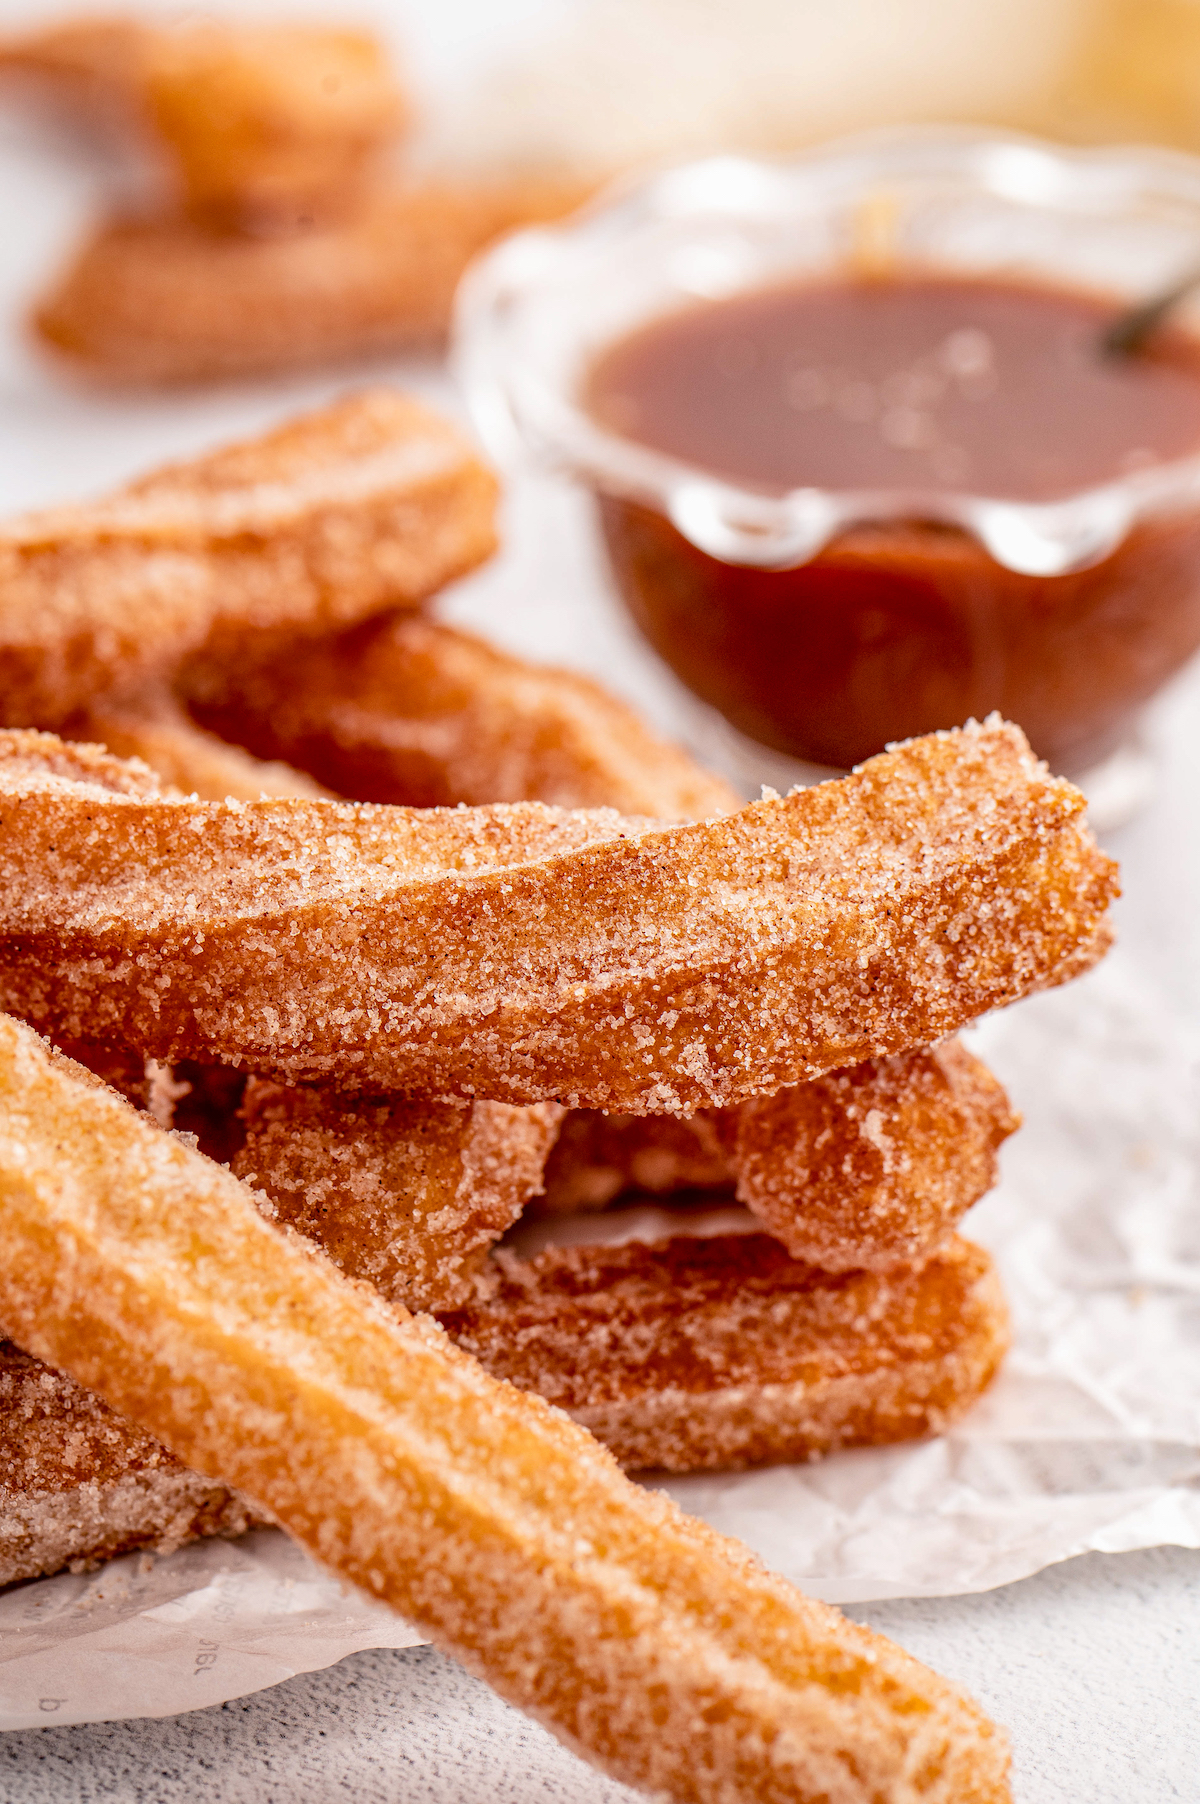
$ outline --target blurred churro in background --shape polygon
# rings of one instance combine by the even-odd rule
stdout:
[[[45,103],[103,124],[122,126],[159,155],[177,202],[187,214],[213,227],[255,231],[295,229],[350,207],[384,151],[400,138],[409,118],[409,103],[380,43],[367,33],[300,24],[237,24],[213,19],[163,23],[131,17],[80,18],[0,42],[0,74],[29,85]]]
[[[342,218],[300,232],[262,237],[209,231],[189,219],[168,215],[114,219],[99,226],[36,309],[37,332],[81,372],[109,382],[191,382],[362,359],[405,348],[437,345],[444,337],[457,282],[473,255],[506,231],[560,217],[585,199],[591,187],[578,179],[530,175],[399,182],[370,192]]]
[[[158,176],[158,195],[98,226],[35,310],[36,331],[80,372],[114,383],[190,382],[345,361],[438,341],[445,332],[455,285],[473,254],[514,227],[562,216],[587,196],[596,183],[556,164],[510,172],[483,161],[474,172],[417,173],[397,159],[412,107],[381,43],[368,34],[318,25],[148,22],[116,17],[70,21],[0,43],[0,75],[73,117],[121,127]]]

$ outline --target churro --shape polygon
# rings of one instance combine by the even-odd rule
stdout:
[[[167,25],[114,17],[70,21],[0,42],[0,76],[23,78],[74,122],[81,110],[96,123],[122,127],[165,155],[182,203],[194,217],[221,228],[294,229],[353,205],[382,149],[400,134],[409,112],[380,43],[366,33],[310,25],[197,21]]]
[[[387,1299],[426,1311],[470,1300],[490,1248],[518,1218],[529,1196],[539,1188],[546,1155],[556,1133],[561,1110],[549,1102],[523,1108],[501,1103],[408,1101],[397,1098],[342,1097],[326,1090],[293,1088],[251,1078],[241,1110],[246,1135],[231,1168],[262,1194],[272,1217],[312,1238],[348,1275],[371,1282]]]
[[[503,1251],[494,1257],[500,1280],[491,1294],[438,1316],[454,1340],[494,1374],[542,1396],[588,1428],[626,1467],[691,1471],[806,1460],[849,1445],[882,1444],[941,1432],[973,1403],[997,1371],[1008,1340],[1005,1304],[989,1257],[957,1237],[919,1265],[834,1276],[794,1260],[769,1235],[752,1234],[553,1248],[528,1261]]]
[[[727,1105],[953,1032],[982,1013],[1086,970],[1106,949],[1116,866],[1098,851],[1083,822],[1083,796],[1035,763],[1018,729],[995,722],[918,739],[871,760],[850,778],[758,802],[716,821],[666,828],[601,811],[561,811],[534,803],[431,811],[307,800],[213,803],[149,795],[135,766],[31,732],[0,734],[0,997],[5,1007],[55,1036],[131,1045],[161,1061],[187,1056],[350,1089],[663,1112]]]
[[[794,1256],[826,1270],[877,1269],[919,1257],[945,1239],[964,1213],[997,1182],[997,1147],[1020,1125],[1001,1086],[984,1064],[958,1042],[951,1041],[878,1059],[743,1103],[736,1114],[730,1148],[738,1198]]]
[[[533,800],[570,808],[606,806],[662,820],[701,818],[739,807],[737,793],[675,746],[658,739],[626,705],[582,676],[528,662],[428,618],[414,616],[367,623],[335,639],[303,643],[280,656],[182,673],[198,720],[266,760],[281,760],[308,772],[327,788],[351,799],[428,807]]]
[[[214,234],[176,215],[116,218],[90,236],[34,312],[35,332],[81,374],[109,383],[170,384],[345,362],[441,341],[447,329],[455,288],[472,257],[506,231],[560,218],[585,200],[592,185],[565,178],[527,175],[501,179],[415,181],[369,194],[349,218],[295,235],[263,238]]]
[[[543,1190],[531,1207],[538,1216],[566,1216],[605,1209],[629,1192],[658,1196],[681,1191],[733,1191],[736,1180],[729,1148],[728,1120],[737,1112],[701,1109],[688,1116],[624,1114],[577,1108],[566,1113],[544,1171]]]
[[[200,648],[217,658],[235,658],[247,637],[327,631],[388,608],[414,607],[450,579],[474,567],[494,549],[495,481],[457,430],[426,408],[392,391],[374,390],[297,419],[265,435],[161,470],[98,501],[21,516],[0,527],[0,720],[13,724],[58,724],[108,690],[137,687]]]
[[[724,1804],[740,1799],[866,1804],[922,1798],[926,1804],[999,1804],[1008,1797],[1005,1741],[970,1700],[896,1648],[770,1575],[742,1549],[625,1479],[611,1456],[559,1411],[492,1378],[430,1323],[391,1308],[261,1217],[240,1181],[141,1116],[14,1021],[0,1026],[0,1316],[20,1344],[90,1388],[190,1465],[249,1495],[334,1570],[393,1607],[612,1775],[656,1793]]]
[[[121,16],[96,16],[67,20],[41,29],[0,40],[0,78],[26,85],[31,93],[53,105],[74,124],[82,123],[107,128],[131,126],[141,113],[141,67],[153,29],[141,21]]]
[[[244,1499],[214,1480],[188,1470],[148,1434],[121,1418],[96,1396],[12,1345],[0,1340],[0,1585],[63,1570],[81,1571],[116,1555],[146,1548],[165,1554],[202,1535],[237,1536],[262,1518]]]
[[[295,230],[353,209],[383,150],[400,135],[409,111],[380,42],[367,33],[294,24],[235,25],[209,21],[155,34],[143,63],[144,112],[173,161],[187,213],[208,226],[256,231]]]
[[[330,793],[307,775],[277,760],[265,761],[196,725],[165,683],[132,697],[98,699],[62,724],[62,736],[70,740],[96,743],[120,758],[140,758],[168,787],[209,800],[258,799],[264,796],[319,797]]]
[[[946,1237],[964,1214],[996,1181],[996,1150],[1019,1123],[994,1075],[957,1041],[871,1060],[721,1111],[702,1111],[681,1119],[581,1111],[567,1115],[548,1163],[537,1213],[562,1214],[605,1207],[630,1190],[660,1195],[687,1189],[732,1190],[794,1257],[829,1271],[877,1269],[920,1257]]]

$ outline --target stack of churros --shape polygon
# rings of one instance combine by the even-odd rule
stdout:
[[[491,240],[516,227],[559,217],[585,199],[588,185],[564,172],[426,176],[390,167],[413,112],[380,44],[368,35],[338,27],[192,20],[170,24],[113,18],[70,21],[0,43],[0,76],[77,118],[124,128],[160,174],[155,200],[100,224],[35,311],[36,333],[80,371],[111,382],[187,382],[346,360],[440,339],[445,330],[455,287],[468,261]]]
[[[1019,730],[995,720],[896,746],[842,781],[746,804],[588,681],[532,666],[436,622],[426,602],[492,548],[494,484],[454,429],[400,397],[371,393],[91,503],[10,522],[0,563],[0,1321],[13,1342],[2,1363],[0,1574],[8,1580],[276,1520],[330,1567],[393,1605],[585,1755],[626,1780],[679,1799],[999,1800],[1007,1797],[1003,1740],[951,1686],[779,1581],[618,1470],[733,1468],[937,1433],[979,1397],[1004,1357],[1006,1310],[990,1257],[955,1233],[1017,1123],[997,1081],[955,1036],[982,1013],[1076,976],[1104,953],[1116,873],[1086,830],[1081,796],[1034,761]]]

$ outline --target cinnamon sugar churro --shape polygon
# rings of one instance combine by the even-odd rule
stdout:
[[[123,1553],[146,1548],[165,1554],[202,1535],[238,1536],[261,1518],[245,1500],[215,1480],[188,1470],[148,1434],[117,1415],[95,1395],[6,1342],[0,1340],[0,1586],[68,1568],[76,1572]]]
[[[470,258],[507,231],[563,217],[585,201],[593,185],[558,177],[520,176],[504,179],[413,181],[367,194],[346,219],[288,236],[259,237],[214,234],[176,215],[118,218],[102,225],[84,244],[34,313],[37,335],[81,374],[112,384],[174,384],[348,361],[442,340],[448,326],[454,292]]]
[[[825,1270],[878,1269],[920,1257],[944,1240],[966,1211],[997,1182],[997,1147],[1020,1125],[1001,1086],[984,1064],[956,1041],[866,1062],[740,1105],[729,1144],[738,1198],[793,1255]]]
[[[567,1216],[604,1209],[631,1191],[657,1197],[680,1191],[733,1191],[736,1179],[729,1149],[729,1122],[737,1112],[701,1109],[688,1116],[624,1114],[591,1109],[568,1110],[546,1164],[543,1191],[534,1201],[531,1212],[539,1216]]]
[[[427,807],[532,800],[569,808],[605,806],[662,820],[700,818],[737,809],[740,800],[729,786],[649,730],[631,709],[585,677],[528,662],[428,618],[413,616],[366,624],[334,639],[303,643],[277,656],[181,673],[197,718],[216,732],[264,758],[300,767],[331,790],[352,799]]]
[[[664,828],[601,811],[560,811],[533,804],[438,812],[293,799],[221,804],[150,796],[132,766],[31,733],[0,734],[0,993],[6,1007],[55,1035],[133,1045],[158,1060],[189,1056],[353,1088],[666,1113],[729,1104],[950,1033],[983,1012],[1086,970],[1104,951],[1116,870],[1085,830],[1081,795],[1036,765],[1019,730],[996,722],[918,739],[870,761],[857,774],[701,824]]]
[[[319,797],[330,793],[312,778],[280,761],[264,761],[196,725],[167,686],[163,685],[123,698],[100,698],[62,724],[63,738],[101,745],[119,758],[141,758],[164,783],[182,792],[210,800],[259,799],[264,796]]]
[[[694,1471],[810,1459],[847,1445],[878,1445],[942,1431],[975,1401],[997,1370],[1007,1345],[1007,1315],[991,1261],[982,1250],[956,1237],[922,1264],[833,1276],[792,1259],[775,1240],[762,1233],[553,1248],[528,1261],[504,1251],[495,1257],[501,1275],[494,1292],[461,1308],[437,1313],[454,1340],[492,1372],[568,1411],[609,1447],[625,1467]]]
[[[529,1196],[539,1188],[546,1156],[562,1111],[549,1102],[524,1108],[495,1102],[436,1102],[364,1097],[343,1098],[325,1090],[297,1089],[251,1078],[241,1110],[246,1136],[231,1168],[267,1197],[272,1218],[297,1229],[318,1244],[350,1276],[370,1281],[387,1299],[418,1309],[437,1309],[470,1300],[490,1246],[517,1220]]]
[[[201,648],[216,658],[235,658],[248,636],[328,631],[384,609],[413,607],[493,550],[496,483],[455,428],[419,404],[388,390],[376,390],[334,404],[259,437],[157,472],[96,502],[20,516],[0,527],[0,719],[11,724],[56,725],[106,691],[139,686]]]
[[[75,123],[81,110],[97,124],[122,127],[162,154],[188,213],[212,226],[255,230],[294,229],[353,204],[381,150],[401,133],[409,110],[379,42],[366,33],[317,26],[263,22],[247,25],[211,19],[158,24],[117,17],[71,20],[0,42],[0,77],[25,81]]]
[[[534,1206],[544,1216],[604,1207],[630,1189],[659,1195],[692,1188],[732,1190],[792,1255],[828,1271],[879,1269],[919,1257],[944,1240],[961,1217],[996,1181],[996,1150],[1019,1124],[997,1079],[958,1041],[918,1048],[837,1071],[724,1111],[703,1111],[682,1119],[580,1111],[567,1116],[546,1167],[544,1194]]]
[[[625,1480],[610,1455],[558,1411],[491,1378],[429,1323],[388,1308],[262,1218],[239,1181],[148,1121],[13,1021],[0,1023],[0,1315],[23,1346],[86,1385],[194,1468],[250,1495],[337,1572],[394,1607],[604,1770],[653,1792],[723,1804],[742,1799],[864,1804],[921,1797],[928,1804],[1001,1804],[1008,1796],[1005,1741],[970,1700],[896,1648],[771,1576],[741,1549]]]

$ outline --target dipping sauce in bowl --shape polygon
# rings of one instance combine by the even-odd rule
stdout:
[[[804,765],[847,768],[898,739],[1002,711],[1057,770],[1089,778],[1095,796],[1124,767],[1143,705],[1200,646],[1200,297],[1190,297],[1134,355],[1105,352],[1103,335],[1121,313],[1174,285],[1200,256],[1200,159],[1129,147],[1079,152],[1025,138],[958,128],[906,128],[823,146],[782,163],[720,156],[619,187],[568,222],[502,242],[469,272],[458,299],[456,361],[480,429],[500,460],[565,475],[592,492],[619,592],[651,645],[694,696],[693,735],[742,782],[803,779]]]
[[[609,431],[766,497],[803,489],[982,496],[1015,503],[1051,504],[1200,453],[1200,339],[1166,327],[1137,355],[1105,354],[1100,339],[1121,303],[1098,294],[1026,281],[916,271],[872,279],[839,278],[772,285],[662,315],[621,338],[592,361],[580,396],[587,413]],[[688,687],[755,741],[817,764],[848,767],[899,739],[998,710],[1023,724],[1036,750],[1058,768],[1080,771],[1115,749],[1141,705],[1200,643],[1200,511],[1142,520],[1097,564],[1048,577],[1002,566],[971,531],[917,515],[854,523],[795,569],[763,569],[722,561],[688,540],[663,511],[619,494],[600,493],[601,522],[624,599],[650,642]]]

